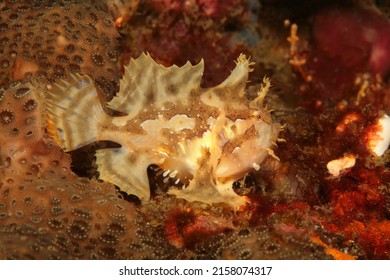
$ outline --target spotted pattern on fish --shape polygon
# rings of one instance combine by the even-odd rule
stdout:
[[[105,113],[100,103],[93,80],[89,76],[74,74],[70,78],[52,85],[46,99],[46,106],[48,113],[49,132],[53,137],[67,152],[96,141],[108,140],[121,144],[120,148],[99,150],[96,155],[101,179],[118,185],[123,191],[137,196],[142,200],[148,200],[150,196],[150,188],[147,175],[147,167],[152,164],[158,164],[164,171],[164,176],[180,182],[183,188],[172,186],[169,192],[179,198],[207,203],[225,203],[236,209],[242,208],[248,201],[247,197],[237,195],[232,188],[233,184],[254,169],[259,170],[260,165],[267,155],[274,155],[272,149],[281,128],[280,124],[272,122],[270,113],[263,105],[263,100],[270,85],[269,79],[264,79],[264,84],[254,100],[249,100],[245,95],[245,88],[252,63],[243,54],[239,56],[235,67],[228,78],[220,84],[211,88],[202,88],[200,84],[204,68],[203,61],[196,65],[188,63],[181,67],[175,66],[167,67],[157,64],[148,54],[142,54],[139,58],[131,60],[120,83],[120,92],[106,105],[111,109],[125,114],[125,116],[113,117]]]

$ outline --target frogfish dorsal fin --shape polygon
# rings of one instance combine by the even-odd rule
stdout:
[[[248,74],[253,70],[249,67],[253,64],[249,59],[246,58],[245,54],[241,54],[238,58],[236,62],[236,67],[232,71],[230,75],[224,81],[218,85],[209,89],[216,94],[221,94],[226,97],[227,94],[234,94],[235,97],[243,98],[245,93],[246,84],[248,80]]]
[[[248,106],[249,102],[245,95],[246,84],[247,84],[249,73],[252,71],[251,66],[253,63],[242,53],[237,60],[236,65],[229,76],[221,83],[213,87],[203,90],[202,94],[201,99],[203,103],[213,107],[227,109],[227,105],[228,107],[237,109],[240,108],[245,108],[242,106]]]
[[[180,104],[187,105],[191,94],[195,92],[200,88],[200,84],[204,68],[203,60],[195,66],[188,62],[184,66],[180,67],[175,65],[168,67],[158,64],[147,54],[143,54],[136,59],[132,59],[127,67],[125,67],[125,73],[120,83],[120,90],[116,97],[108,104],[112,109],[126,113],[130,116],[135,116],[146,107],[152,105],[158,107],[162,107],[166,102],[170,102],[174,104]]]

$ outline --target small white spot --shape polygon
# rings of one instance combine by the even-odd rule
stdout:
[[[375,133],[370,133],[368,136],[369,139],[367,144],[368,148],[374,155],[378,156],[382,156],[388,148],[390,144],[390,117],[387,115],[385,115],[380,118],[377,121],[374,125],[379,126],[379,129],[374,132]]]
[[[330,161],[327,165],[328,172],[332,175],[336,177],[340,175],[340,173],[346,169],[350,168],[354,166],[356,162],[356,156],[351,154],[350,154],[341,158]]]
[[[178,172],[179,171],[175,170],[169,175],[170,177],[171,178],[177,177],[176,176]]]
[[[170,170],[166,170],[163,174],[163,177],[166,177],[170,172]]]
[[[84,80],[79,80],[77,84],[76,83],[76,88],[79,89],[81,89],[88,85],[88,81]]]
[[[260,168],[260,165],[255,162],[253,163],[253,167],[257,172]]]

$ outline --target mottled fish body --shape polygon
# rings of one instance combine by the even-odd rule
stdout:
[[[265,86],[260,90],[257,98],[250,100],[244,94],[251,63],[243,54],[238,59],[235,68],[227,79],[217,86],[210,88],[201,88],[200,84],[204,68],[203,61],[196,65],[188,63],[181,67],[173,66],[167,68],[156,63],[149,55],[143,54],[139,58],[131,60],[120,83],[120,90],[117,96],[107,104],[109,108],[127,114],[121,117],[113,117],[105,113],[97,95],[97,91],[91,78],[77,74],[50,87],[46,103],[49,133],[67,152],[96,141],[110,140],[120,144],[121,148],[98,150],[96,154],[98,169],[101,179],[113,183],[129,194],[133,194],[144,200],[150,199],[150,191],[147,172],[148,165],[156,164],[164,170],[164,175],[184,184],[185,188],[171,188],[169,192],[188,201],[200,201],[206,203],[226,203],[236,209],[247,203],[247,197],[237,195],[232,188],[234,182],[242,178],[253,169],[259,169],[261,163],[271,150],[277,139],[281,126],[273,122],[269,113],[263,106],[263,99],[269,87],[269,80],[264,80]]]

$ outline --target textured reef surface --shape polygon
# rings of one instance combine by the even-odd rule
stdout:
[[[390,4],[386,1],[311,1],[301,0],[299,5],[290,1],[254,0],[115,0],[81,1],[77,0],[33,1],[0,1],[0,211],[0,259],[390,259],[390,68]]]

